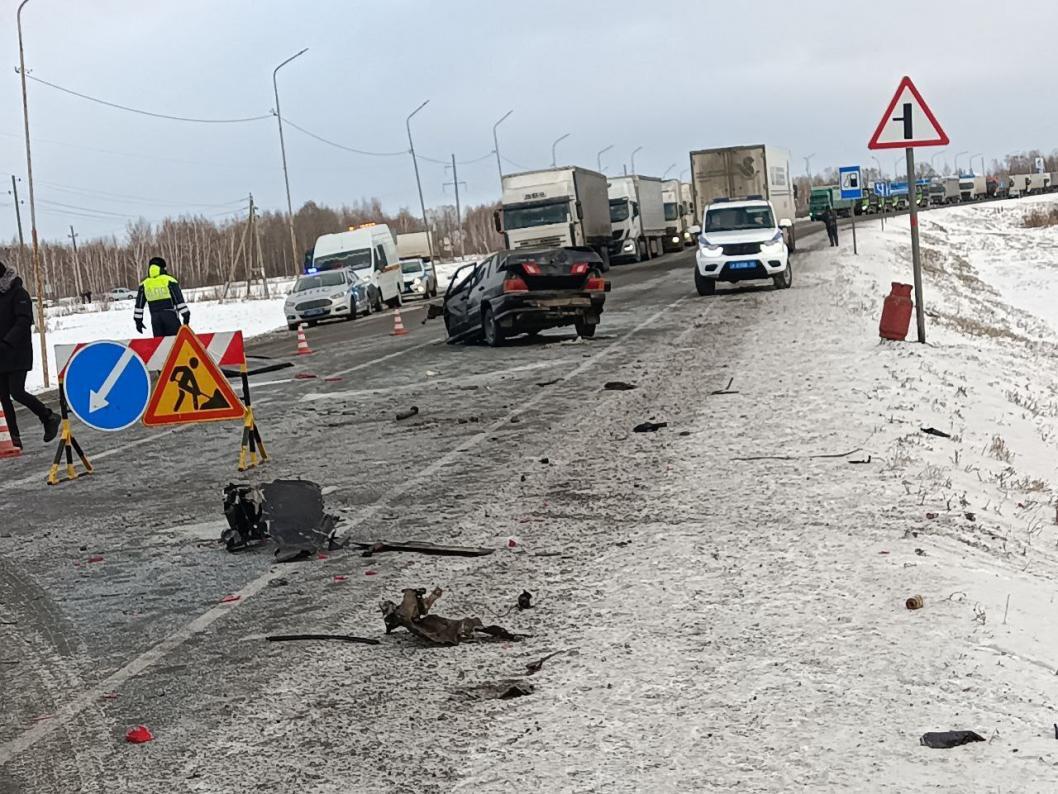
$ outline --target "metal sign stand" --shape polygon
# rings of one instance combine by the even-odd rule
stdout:
[[[56,485],[63,481],[58,478],[59,467],[65,452],[66,464],[66,480],[71,481],[78,478],[73,461],[73,453],[76,452],[85,470],[84,475],[92,474],[93,470],[92,464],[71,432],[68,406],[66,398],[64,380],[60,378],[59,389],[61,424],[60,439],[47,480],[48,485]]]
[[[263,464],[269,459],[260,433],[255,421],[252,404],[246,363],[243,363],[240,369],[245,414],[238,468],[240,472],[256,467],[258,463]]]
[[[923,296],[917,200],[917,195],[912,195],[909,204],[909,211],[911,238],[911,244],[918,340],[921,344],[926,342]],[[915,172],[914,149],[909,147],[906,151],[909,193],[912,189],[912,182]]]

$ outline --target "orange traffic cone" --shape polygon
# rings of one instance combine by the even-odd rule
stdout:
[[[398,336],[408,335],[408,332],[403,323],[399,308],[396,308],[394,314],[394,327],[391,335]]]
[[[305,332],[305,324],[301,323],[298,327],[298,334],[297,355],[308,355],[314,352],[309,348]]]
[[[0,408],[0,458],[15,457],[21,454],[20,448],[14,445],[10,433],[7,423],[4,411]]]

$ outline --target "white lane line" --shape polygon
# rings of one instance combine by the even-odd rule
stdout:
[[[98,703],[104,693],[116,690],[125,682],[156,664],[195,635],[204,631],[221,617],[242,605],[266,587],[270,581],[283,571],[268,570],[237,591],[240,600],[215,606],[145,652],[88,691],[56,710],[54,718],[36,724],[0,747],[0,766],[4,765],[77,717],[85,708]],[[425,468],[387,493],[386,497],[364,508],[356,518],[342,525],[355,528],[408,492],[419,488],[439,471],[450,465],[461,455],[477,446],[495,432],[509,424],[512,417],[525,413],[542,400],[551,396],[551,390],[541,390],[506,415],[463,442]],[[664,307],[609,344],[598,353],[591,356],[559,380],[566,382],[583,374],[632,337],[688,300],[690,296],[684,296]],[[399,355],[416,348],[410,348],[390,355]],[[417,347],[423,347],[434,342],[427,342]]]
[[[421,349],[430,345],[444,344],[443,340],[437,340],[435,339],[412,346],[362,363],[346,369],[330,373],[329,377],[339,377],[402,355]]]
[[[431,378],[410,383],[381,388],[349,391],[313,392],[300,397],[300,402],[339,399],[352,399],[434,386],[445,386],[453,384],[472,385],[499,379],[506,375],[551,368],[572,361],[569,357],[550,361],[532,363],[510,368],[454,378]]]

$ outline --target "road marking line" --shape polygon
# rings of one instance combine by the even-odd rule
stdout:
[[[346,369],[331,373],[328,377],[339,377],[382,362],[431,345],[442,344],[444,340],[438,340],[434,339],[370,360]]]
[[[238,600],[215,606],[137,657],[91,689],[57,709],[53,718],[36,724],[0,747],[0,767],[5,764],[75,718],[85,709],[97,703],[104,693],[118,689],[125,682],[156,664],[195,635],[204,631],[222,616],[244,604],[266,587],[270,581],[283,571],[270,569],[237,591]],[[364,508],[356,518],[343,523],[343,528],[355,528],[408,492],[419,487],[466,452],[474,448],[498,430],[508,425],[512,417],[525,413],[542,400],[551,396],[551,390],[541,390],[502,418],[492,423],[480,432],[464,441],[410,479],[405,480],[382,499]],[[629,339],[689,299],[685,296],[667,305],[587,359],[558,381],[564,383],[586,372]],[[426,342],[415,347],[396,352],[376,361],[393,357],[436,342]],[[368,362],[345,372],[350,372],[374,362]]]

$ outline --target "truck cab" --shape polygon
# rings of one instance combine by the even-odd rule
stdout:
[[[809,202],[809,212],[810,220],[815,221],[821,220],[824,213],[828,210],[832,210],[832,192],[830,187],[814,187],[811,191]]]
[[[680,194],[680,180],[669,180],[663,183],[662,197],[665,226],[665,236],[663,240],[663,251],[678,251],[683,249],[685,242],[685,215]]]

